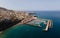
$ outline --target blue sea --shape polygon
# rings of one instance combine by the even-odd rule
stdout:
[[[32,26],[24,25],[17,26],[6,31],[4,33],[2,37],[5,38],[60,38],[60,11],[35,11],[33,12],[37,14],[36,15],[40,18],[46,19],[50,19],[53,20],[53,28],[50,29],[46,32],[45,32],[39,28],[37,27]]]

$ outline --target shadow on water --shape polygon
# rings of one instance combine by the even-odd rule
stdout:
[[[1,21],[0,22],[0,31],[2,31],[8,29],[10,27],[11,27],[16,24],[20,22],[22,20],[16,20],[12,21],[12,20],[5,19]]]

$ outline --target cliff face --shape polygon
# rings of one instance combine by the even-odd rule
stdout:
[[[17,11],[11,10],[4,8],[0,7],[0,31],[2,31],[18,23],[24,18],[28,16],[28,13],[23,12],[21,11]]]

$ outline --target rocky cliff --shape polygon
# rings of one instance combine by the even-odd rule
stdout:
[[[23,19],[28,17],[28,13],[27,13],[23,11],[19,11],[11,10],[4,8],[0,7],[0,31],[2,31],[18,23]]]

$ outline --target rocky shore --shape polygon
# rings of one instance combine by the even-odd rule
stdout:
[[[2,31],[18,23],[22,20],[22,19],[27,18],[31,16],[31,12],[30,14],[26,12],[22,11],[9,10],[9,9],[4,8],[0,7],[0,31]]]

